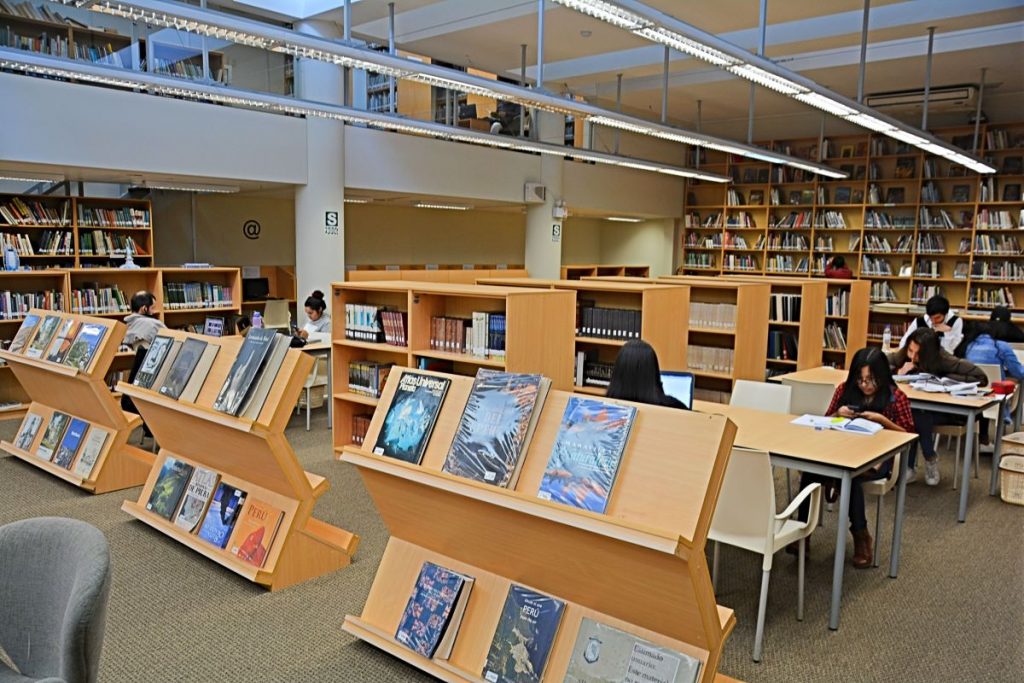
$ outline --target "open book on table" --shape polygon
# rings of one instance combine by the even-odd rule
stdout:
[[[862,418],[855,418],[851,419],[840,417],[819,416],[806,414],[791,421],[792,424],[811,427],[818,430],[830,429],[859,434],[874,434],[882,430],[883,426],[875,422]]]
[[[916,375],[906,375],[893,377],[898,381],[910,381],[910,387],[916,390],[933,393],[948,393],[959,396],[970,396],[986,392],[979,389],[979,382],[962,382],[946,377],[939,377],[925,373]]]

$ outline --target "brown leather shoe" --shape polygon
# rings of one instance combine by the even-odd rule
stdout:
[[[871,567],[873,562],[873,541],[869,531],[866,529],[858,531],[853,531],[855,546],[852,563],[855,568],[862,569]]]

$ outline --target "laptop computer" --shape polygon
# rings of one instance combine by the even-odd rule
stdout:
[[[664,393],[675,398],[684,404],[686,408],[692,410],[694,387],[694,377],[691,373],[685,372],[663,371],[660,374]]]

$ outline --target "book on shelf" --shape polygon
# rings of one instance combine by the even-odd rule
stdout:
[[[40,457],[48,461],[52,460],[55,453],[59,445],[64,432],[71,418],[69,415],[61,412],[54,412],[51,417],[36,452]]]
[[[83,323],[66,356],[61,364],[83,371],[87,370],[107,330],[106,326],[90,323]]]
[[[0,295],[0,320],[23,320],[32,308],[51,310],[65,310],[65,298],[62,292],[54,290],[48,290],[33,292],[22,292],[7,290],[1,290]]]
[[[605,512],[636,414],[636,407],[603,400],[573,396],[568,399],[553,448],[537,496],[542,499],[599,513]]]
[[[200,538],[214,546],[222,549],[226,547],[246,498],[246,492],[234,486],[222,482],[217,485],[216,491],[201,524],[198,534]]]
[[[473,312],[471,318],[461,318],[441,316],[431,318],[430,339],[430,349],[451,353],[467,354],[480,357],[501,358],[505,357],[506,316],[502,313]]]
[[[969,295],[969,305],[978,306],[989,308],[997,306],[1006,306],[1012,308],[1016,307],[1013,294],[1008,286],[993,288],[971,287]]]
[[[186,486],[180,508],[174,520],[176,526],[189,533],[195,531],[202,519],[219,480],[219,474],[211,469],[196,466]]]
[[[231,286],[208,282],[172,282],[164,284],[164,307],[171,310],[233,307],[232,290]]]
[[[825,349],[844,351],[847,349],[847,344],[844,331],[841,325],[834,322],[826,324],[824,331],[824,337],[823,344]]]
[[[38,359],[42,358],[57,331],[61,321],[60,316],[49,315],[44,317],[37,332],[29,344],[24,354],[26,357]]]
[[[541,375],[521,374],[479,369],[442,470],[448,473],[501,487],[515,487],[522,461],[551,382]]]
[[[150,209],[139,207],[121,207],[111,208],[91,207],[78,203],[78,226],[95,227],[146,228],[150,225]]]
[[[59,206],[49,206],[39,201],[18,197],[13,197],[0,204],[0,216],[7,225],[30,225],[71,226],[70,202],[66,200],[60,202]]]
[[[774,322],[799,322],[801,309],[802,296],[798,294],[772,293],[769,300],[769,321]]]
[[[735,329],[736,323],[736,305],[727,303],[690,302],[689,326],[693,327],[729,330]]]
[[[117,285],[102,285],[98,283],[84,283],[83,287],[71,291],[71,304],[73,312],[85,314],[128,313],[130,309],[128,299]]]
[[[194,469],[192,465],[176,458],[168,456],[164,460],[146,505],[147,510],[169,521],[173,518],[178,509],[183,494]]]
[[[46,356],[46,360],[54,363],[61,364],[68,354],[74,340],[80,329],[82,322],[73,318],[68,318],[62,322],[55,336],[48,349]]]
[[[698,681],[703,664],[701,660],[684,653],[664,647],[606,624],[584,617],[581,621],[563,683],[623,683],[637,681],[648,683],[694,683]]]
[[[847,418],[831,416],[818,416],[806,414],[790,421],[795,425],[812,427],[816,430],[833,430],[866,435],[874,435],[885,428],[880,424],[863,418]]]
[[[81,445],[86,432],[89,428],[89,422],[78,418],[71,418],[55,454],[53,459],[53,463],[65,469],[70,470]]]
[[[28,452],[31,445],[35,439],[43,420],[42,416],[31,412],[28,412],[23,420],[15,439],[14,444],[16,448]]]
[[[788,332],[773,330],[768,332],[768,342],[767,357],[770,359],[795,361],[798,356],[798,342],[795,334]]]
[[[207,342],[194,338],[187,338],[183,343],[163,383],[158,390],[160,394],[176,400],[178,399],[207,348]]]
[[[353,415],[351,419],[351,442],[355,445],[363,445],[372,419],[372,414],[363,414],[361,415]]]
[[[90,477],[93,470],[105,444],[110,434],[108,431],[93,424],[90,428],[81,450],[81,454],[75,464],[74,469],[75,474],[86,479]]]
[[[155,387],[154,383],[169,353],[173,346],[174,340],[166,336],[158,335],[153,340],[133,380],[133,385],[148,389]]]
[[[255,328],[250,329],[213,404],[214,409],[232,415],[238,415],[244,401],[253,385],[260,370],[273,345],[276,333],[273,329]]]
[[[692,370],[705,371],[727,374],[732,374],[734,353],[732,348],[703,346],[690,344],[687,348],[687,367]]]
[[[475,581],[474,577],[459,573],[430,562],[425,562],[422,566],[395,633],[395,639],[404,646],[426,658],[446,659],[450,656]]]
[[[275,338],[261,369],[257,382],[251,390],[242,405],[240,416],[254,421],[258,419],[286,357],[291,341],[290,337],[278,333]]]
[[[641,310],[589,306],[579,308],[577,332],[579,336],[622,340],[639,339],[641,334]]]
[[[390,362],[368,361],[350,361],[348,365],[348,389],[352,393],[376,398],[380,397],[387,379],[394,363]]]
[[[614,365],[610,363],[603,363],[593,358],[589,358],[585,355],[581,357],[579,354],[586,354],[582,351],[577,354],[577,366],[582,368],[582,374],[577,376],[583,379],[577,379],[577,386],[592,387],[606,389],[610,384],[610,380],[614,369]]]
[[[400,378],[393,398],[384,419],[375,444],[372,449],[373,453],[416,464],[420,464],[451,382],[448,378],[405,371]]]
[[[542,680],[551,650],[560,625],[565,605],[563,601],[516,584],[511,584],[488,653],[482,676],[487,683],[538,683]]]
[[[257,567],[263,567],[272,547],[284,518],[284,510],[253,496],[248,496],[228,543],[230,552],[244,562]]]

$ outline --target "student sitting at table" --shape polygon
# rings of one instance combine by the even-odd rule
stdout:
[[[933,330],[939,338],[943,349],[952,354],[963,339],[963,320],[950,310],[949,300],[940,295],[934,295],[926,301],[926,315],[915,318],[910,324],[900,343],[900,348],[906,347],[910,335],[917,329],[927,328]]]
[[[852,359],[846,381],[837,387],[825,415],[871,420],[886,429],[902,432],[914,432],[914,423],[908,398],[897,386],[893,378],[885,354],[878,348],[865,348],[858,351]],[[867,526],[863,482],[888,477],[893,463],[890,459],[880,465],[852,479],[849,513],[850,525],[855,547],[852,563],[855,568],[867,568],[873,564],[873,541]],[[801,488],[813,483],[834,484],[834,478],[805,472],[801,476]],[[809,503],[805,502],[797,512],[801,522],[807,519]],[[795,545],[786,551],[796,553]]]
[[[942,348],[935,332],[929,328],[923,327],[915,330],[910,334],[904,347],[888,357],[890,368],[899,375],[926,373],[939,377],[944,377],[963,382],[977,382],[979,386],[987,386],[988,380],[984,372],[970,361],[958,358]],[[930,486],[938,485],[940,478],[933,438],[934,425],[943,424],[953,424],[958,420],[955,416],[923,410],[914,410],[913,415],[921,449],[925,458],[925,482]],[[907,483],[916,482],[916,447],[911,449],[908,462],[909,472]]]
[[[646,341],[634,339],[626,342],[619,352],[615,363],[606,396],[610,398],[683,409],[687,408],[681,401],[664,393],[662,384],[658,359],[655,350]]]
[[[999,340],[996,336],[995,324],[990,322],[975,322],[969,326],[964,340],[957,350],[957,355],[975,364],[984,364],[999,365],[1001,372],[1001,377],[1004,381],[1008,377],[1018,382],[1024,380],[1024,368],[1011,347],[1006,341]],[[979,430],[980,440],[983,445],[989,445],[989,421],[984,419],[980,423]],[[1007,403],[1004,407],[1004,419],[1009,420],[1009,406]]]
[[[1001,341],[1012,343],[1024,343],[1024,331],[1017,325],[1012,322],[1010,309],[1005,306],[997,306],[992,310],[989,321],[991,329],[991,334],[994,339]]]

